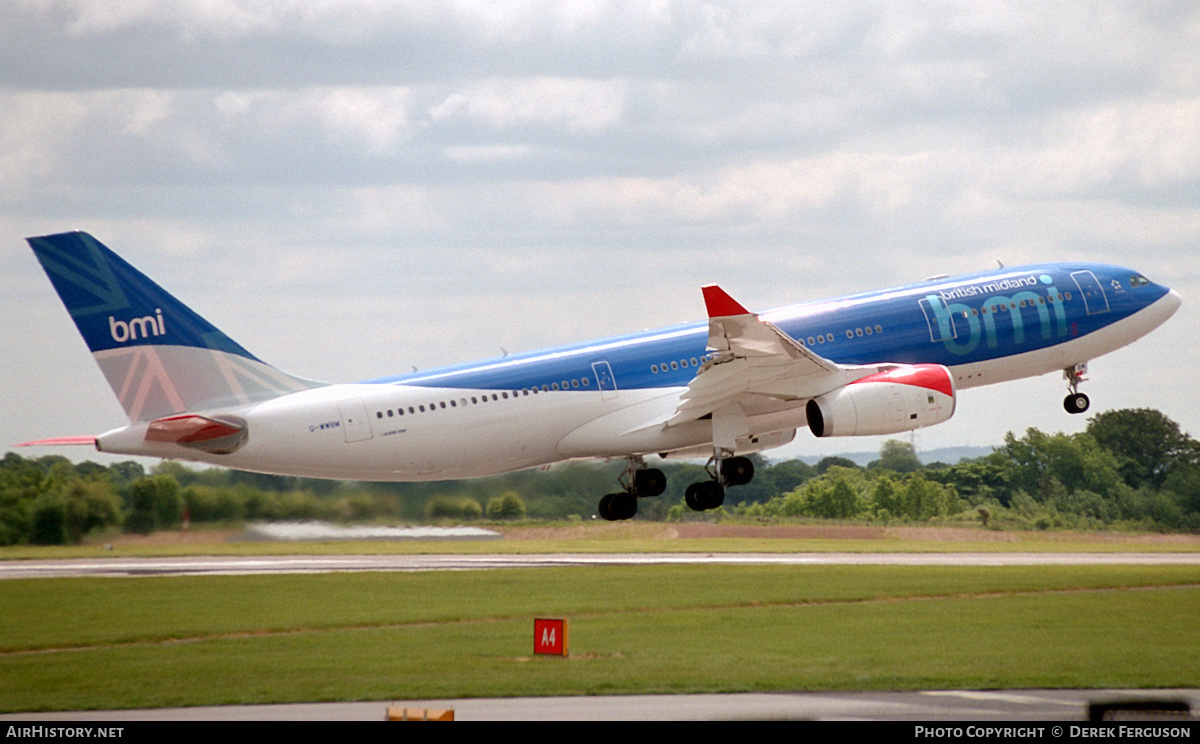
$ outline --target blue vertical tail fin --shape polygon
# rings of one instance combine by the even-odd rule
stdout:
[[[325,384],[289,375],[266,364],[85,232],[72,232],[27,239],[29,243],[131,421],[148,421],[180,413],[221,409],[264,400]]]

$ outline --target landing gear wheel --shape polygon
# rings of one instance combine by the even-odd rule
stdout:
[[[721,479],[726,485],[733,486],[745,485],[753,479],[754,473],[754,467],[752,461],[745,457],[733,457],[721,461],[720,468]]]
[[[607,494],[600,499],[598,506],[598,510],[599,516],[608,521],[616,521],[618,518],[614,512],[612,502],[614,498],[614,494]]]
[[[719,508],[724,502],[724,488],[717,481],[701,481],[689,485],[685,491],[685,503],[694,511],[703,511]]]
[[[633,478],[633,489],[638,497],[653,497],[661,495],[666,489],[667,482],[665,474],[659,469],[652,468],[635,471]]]
[[[626,458],[627,463],[618,480],[622,490],[638,498],[659,496],[666,490],[667,482],[666,476],[661,470],[654,468],[647,468],[641,455],[631,455]]]
[[[614,500],[618,508],[620,514],[620,518],[626,520],[633,518],[637,513],[637,496],[627,493],[619,493]]]
[[[598,508],[599,515],[604,519],[609,521],[628,520],[637,514],[637,497],[630,493],[623,492],[610,494],[601,498]]]
[[[715,481],[708,481],[701,484],[700,494],[701,496],[700,501],[706,510],[711,510],[720,507],[723,503],[725,494],[723,485]]]
[[[1073,393],[1064,398],[1064,407],[1067,412],[1073,414],[1083,413],[1089,409],[1090,401],[1087,395],[1082,393]]]
[[[1064,369],[1063,374],[1067,382],[1069,393],[1064,400],[1064,409],[1069,413],[1074,414],[1083,413],[1089,408],[1090,402],[1087,395],[1079,392],[1079,384],[1086,381],[1087,363],[1083,362]]]

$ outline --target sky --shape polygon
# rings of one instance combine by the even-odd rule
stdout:
[[[1090,362],[1090,414],[1066,415],[1059,374],[961,392],[953,420],[907,437],[919,448],[1001,445],[1007,431],[1079,432],[1096,411],[1156,407],[1199,438],[1200,200],[1200,5],[1192,1],[811,2],[319,0],[0,0],[0,406],[0,448],[31,439],[103,432],[127,421],[23,238],[72,229],[86,229],[264,361],[307,378],[347,382],[705,318],[699,286],[717,281],[747,308],[759,310],[950,274],[1043,261],[1085,260],[1126,265],[1180,292],[1185,304],[1167,324],[1135,345]],[[771,458],[878,449],[882,439],[817,440],[805,430]],[[98,460],[94,451],[55,451]]]

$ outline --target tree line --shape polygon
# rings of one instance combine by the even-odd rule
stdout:
[[[893,440],[884,443],[880,459],[864,469],[847,460],[824,461],[826,472],[788,493],[739,508],[736,513],[752,517],[804,517],[925,522],[975,522],[985,526],[1010,525],[1015,527],[1090,529],[1120,527],[1132,529],[1194,531],[1200,529],[1200,445],[1162,413],[1148,408],[1107,411],[1091,418],[1085,431],[1078,434],[1047,434],[1031,427],[1022,437],[1008,432],[1003,445],[988,455],[950,465],[942,463],[922,464],[908,443]]]
[[[954,464],[922,463],[910,444],[895,439],[884,442],[878,459],[864,468],[845,458],[828,457],[813,465],[795,459],[773,463],[755,454],[756,477],[750,484],[728,489],[723,509],[695,514],[682,504],[685,485],[707,477],[702,466],[692,463],[662,463],[669,487],[661,497],[640,500],[638,520],[674,520],[737,517],[766,521],[798,518],[921,523],[973,523],[988,527],[1174,530],[1200,530],[1200,445],[1161,412],[1149,409],[1124,409],[1096,414],[1082,434],[1047,434],[1031,427],[1020,437],[1010,432],[1001,446],[988,455]],[[217,468],[189,468],[170,460],[147,471],[133,460],[104,466],[91,462],[75,464],[60,455],[28,459],[10,451],[0,463],[0,545],[76,543],[91,535],[178,529],[185,523],[238,524],[249,521],[423,522],[526,518],[550,520],[594,518],[598,497],[615,489],[623,463],[576,463],[473,480],[414,483],[362,483],[264,475]]]

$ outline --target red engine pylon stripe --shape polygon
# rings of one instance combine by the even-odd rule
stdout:
[[[851,384],[871,382],[887,382],[921,387],[939,392],[950,397],[954,396],[952,379],[948,369],[939,365],[923,364],[906,366],[869,376],[858,380]]]

